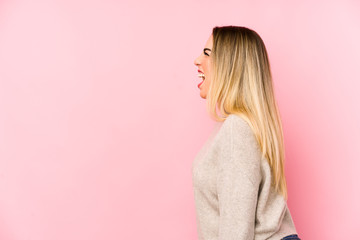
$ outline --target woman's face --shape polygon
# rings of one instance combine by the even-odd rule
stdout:
[[[213,37],[214,36],[210,35],[200,56],[199,56],[195,59],[194,63],[198,68],[199,78],[200,76],[201,80],[203,79],[201,76],[205,77],[203,82],[198,84],[198,86],[200,90],[200,96],[205,99],[206,99],[207,93],[209,88],[211,72],[211,52],[213,45]]]

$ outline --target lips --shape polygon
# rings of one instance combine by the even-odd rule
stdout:
[[[200,87],[203,83],[205,79],[205,77],[204,73],[200,70],[198,69],[199,76],[202,80],[202,82],[198,84],[198,88],[200,88]]]
[[[202,82],[198,84],[198,88],[200,88],[200,87],[204,81],[203,79]]]

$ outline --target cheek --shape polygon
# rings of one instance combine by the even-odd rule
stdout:
[[[211,66],[210,61],[206,61],[206,68],[208,72],[211,72]]]
[[[207,74],[206,74],[209,78],[212,72],[212,70],[209,62],[208,64],[207,62],[206,66],[206,70]]]
[[[204,83],[205,83],[205,88],[208,89],[209,89],[210,83],[210,78],[207,78]]]

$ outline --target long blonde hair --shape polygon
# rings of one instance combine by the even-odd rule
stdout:
[[[243,118],[249,125],[252,129],[262,152],[262,156],[266,158],[270,166],[272,173],[272,185],[287,201],[287,187],[284,166],[285,152],[283,138],[283,133],[280,115],[275,98],[269,60],[265,45],[263,41],[255,31],[245,27],[237,26],[225,26],[221,27],[215,26],[212,31],[213,41],[213,47],[211,53],[211,63],[212,71],[209,88],[206,99],[206,107],[212,118],[218,121],[224,121],[228,115],[235,114]],[[222,116],[218,115],[217,110],[219,110]]]

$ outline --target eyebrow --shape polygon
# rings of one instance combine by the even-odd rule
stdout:
[[[204,51],[207,50],[211,51],[212,50],[208,48],[204,48]]]

